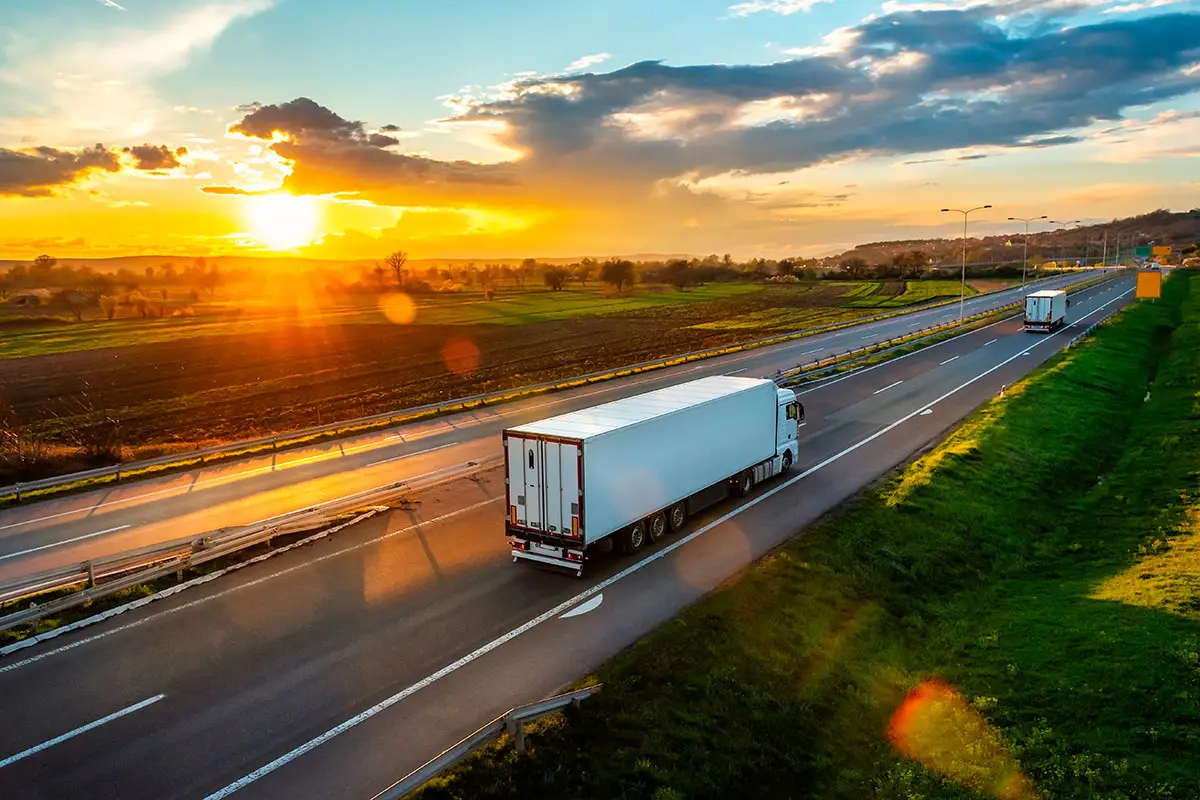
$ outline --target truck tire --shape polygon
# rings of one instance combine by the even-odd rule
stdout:
[[[625,555],[633,555],[643,548],[646,540],[646,527],[644,521],[639,520],[623,531],[620,536],[620,546],[621,552]]]
[[[748,495],[753,487],[753,476],[751,471],[747,470],[737,476],[734,492],[735,496],[740,497],[744,497]]]
[[[792,468],[793,462],[791,451],[788,450],[783,454],[782,459],[781,474],[786,474]]]
[[[686,523],[687,519],[686,507],[684,503],[680,502],[671,507],[668,513],[668,520],[671,531],[676,532],[680,531]]]
[[[666,534],[668,529],[666,516],[661,511],[651,516],[648,521],[647,528],[648,539],[652,543],[658,543]]]

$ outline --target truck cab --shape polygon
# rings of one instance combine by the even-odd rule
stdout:
[[[804,407],[798,400],[794,391],[790,389],[780,388],[777,392],[778,403],[777,448],[776,456],[778,460],[776,467],[777,472],[787,472],[798,459],[798,429],[804,418]]]

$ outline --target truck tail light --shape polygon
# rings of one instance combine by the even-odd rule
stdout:
[[[582,561],[582,554],[577,553],[568,551],[566,553],[566,559],[574,561]]]
[[[513,504],[510,508],[510,520],[514,527],[517,523],[517,507]]]
[[[528,543],[526,542],[515,540],[510,540],[509,544],[512,549],[517,550],[528,550]]]

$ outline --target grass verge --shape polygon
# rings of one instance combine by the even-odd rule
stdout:
[[[502,741],[422,790],[422,800],[453,797],[742,797],[937,798],[999,797],[1200,798],[1200,621],[1193,574],[1197,536],[1196,478],[1200,470],[1200,276],[1180,274],[1165,284],[1163,300],[1130,308],[1087,343],[1059,356],[972,416],[939,447],[867,492],[598,670],[606,691],[586,702],[581,713],[552,718],[529,732],[530,755],[519,757]]]

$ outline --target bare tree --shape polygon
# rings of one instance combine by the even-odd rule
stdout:
[[[110,321],[114,319],[118,306],[118,299],[110,295],[104,295],[99,298],[99,306],[106,319]]]
[[[403,288],[404,284],[404,268],[408,259],[408,254],[403,251],[396,251],[385,257],[385,263],[395,274],[396,283],[399,288]]]

